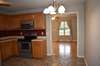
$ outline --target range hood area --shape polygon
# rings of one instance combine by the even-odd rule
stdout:
[[[4,0],[0,0],[0,7],[7,7],[11,6],[11,3]]]

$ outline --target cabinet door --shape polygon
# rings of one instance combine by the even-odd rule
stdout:
[[[5,25],[4,16],[2,15],[0,15],[0,30],[4,30],[5,29]]]
[[[18,56],[19,54],[18,50],[19,52],[18,48],[18,44],[17,40],[13,40],[15,41],[12,41],[12,52],[14,56]]]
[[[38,29],[45,29],[46,25],[45,27],[46,24],[45,23],[45,15],[41,13],[35,13],[34,16],[35,28]]]
[[[6,22],[6,30],[16,30],[20,29],[20,23],[19,18],[16,17],[16,18],[12,16],[9,16],[7,21]]]
[[[2,61],[2,57],[1,57],[1,49],[0,49],[0,66],[3,64],[1,62]],[[1,47],[0,47],[1,48]]]
[[[4,42],[2,45],[2,52],[3,60],[4,60],[12,56],[12,52],[11,47],[12,49],[11,42]]]
[[[0,43],[1,44],[0,47],[1,45],[1,50],[2,60],[6,59],[6,54],[5,51],[6,53],[4,46],[5,48],[4,43]]]
[[[2,60],[5,60],[7,58],[8,54],[7,54],[9,50],[7,50],[8,48],[6,42],[3,42],[1,45],[1,50],[2,56]]]
[[[21,21],[22,20],[26,20],[24,21],[33,20],[33,15],[29,14],[26,14],[22,15]]]
[[[11,48],[11,43],[10,42],[6,42],[5,46],[4,46],[6,57],[7,58],[8,58],[12,56],[12,49],[11,51],[12,46]]]
[[[2,60],[4,60],[12,56],[17,56],[18,54],[18,53],[17,40],[10,40],[12,41],[7,41],[0,43],[0,47],[2,58]]]
[[[32,41],[32,56],[35,58],[43,58],[46,54],[46,46],[45,41]]]

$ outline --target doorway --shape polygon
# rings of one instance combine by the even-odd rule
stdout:
[[[77,14],[67,14],[69,15],[60,16],[56,16],[54,21],[53,19],[52,22],[52,41],[53,45],[52,43],[53,49],[53,55],[60,56],[75,57],[77,57]]]

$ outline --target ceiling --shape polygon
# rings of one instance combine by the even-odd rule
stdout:
[[[44,9],[45,7],[49,7],[47,6],[53,1],[51,0],[5,0],[12,3],[10,7],[0,7],[0,11],[5,11],[9,12],[22,10],[31,9],[42,9],[40,8]],[[74,4],[84,3],[85,0],[56,0],[59,1],[63,1],[63,5],[65,6],[69,5]]]

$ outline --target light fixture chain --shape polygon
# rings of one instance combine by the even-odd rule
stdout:
[[[65,0],[60,0],[61,5],[64,1]]]
[[[50,3],[50,1],[48,0],[49,5]]]

